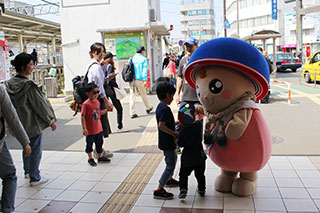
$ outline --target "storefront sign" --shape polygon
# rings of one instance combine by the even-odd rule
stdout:
[[[277,0],[273,0],[271,1],[272,5],[272,18],[273,20],[277,20],[277,12],[278,14],[277,7]]]

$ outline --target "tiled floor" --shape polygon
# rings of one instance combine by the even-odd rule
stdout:
[[[320,173],[308,157],[295,157],[273,156],[266,167],[259,172],[258,189],[255,195],[243,198],[237,197],[229,193],[224,194],[215,191],[213,186],[215,178],[221,171],[208,158],[206,171],[207,187],[206,197],[199,197],[196,193],[196,181],[193,175],[190,176],[188,196],[183,201],[177,198],[179,192],[178,188],[168,188],[176,197],[172,200],[165,201],[153,199],[152,194],[158,183],[158,180],[165,165],[162,161],[137,201],[131,211],[139,213],[166,212],[248,212],[319,212],[320,204]],[[75,213],[82,212],[97,212],[112,195],[144,155],[131,153],[115,153],[111,163],[105,164],[100,164],[96,167],[90,167],[87,163],[86,154],[81,152],[66,152],[44,151],[41,166],[42,175],[49,178],[49,182],[38,187],[30,187],[27,180],[23,176],[21,150],[11,150],[17,170],[18,180],[18,187],[16,197],[16,212],[71,212]],[[175,171],[176,178],[179,171],[179,162]]]
[[[16,212],[71,212],[75,213],[82,212],[97,212],[109,198],[121,183],[124,178],[128,175],[145,154],[138,154],[116,153],[112,159],[111,163],[100,164],[96,167],[88,166],[86,154],[81,152],[66,152],[44,151],[41,163],[41,175],[45,177],[49,178],[49,182],[37,187],[30,187],[27,180],[23,177],[21,150],[10,150],[17,169],[18,185],[16,196]]]

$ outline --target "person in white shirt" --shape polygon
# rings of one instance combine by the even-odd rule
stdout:
[[[105,93],[104,85],[105,79],[104,74],[102,68],[100,64],[102,60],[106,53],[106,50],[103,44],[101,43],[96,42],[90,46],[90,52],[89,52],[91,59],[90,63],[88,66],[88,76],[87,74],[88,79],[88,83],[93,82],[98,86],[100,94],[99,100],[101,105],[101,110],[106,109],[108,109],[108,111],[113,111],[113,105],[108,99]],[[106,139],[111,132],[110,125],[108,119],[107,113],[102,115],[101,116],[100,118],[103,130],[103,134]],[[111,152],[110,155],[104,156],[110,158],[112,154]]]

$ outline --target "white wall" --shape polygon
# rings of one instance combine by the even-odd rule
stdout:
[[[99,29],[110,29],[136,27],[143,27],[148,25],[149,18],[148,1],[140,0],[110,0],[110,4],[102,4],[89,6],[67,7],[61,7],[61,25],[64,63],[65,81],[65,91],[70,91],[73,89],[71,80],[76,75],[84,75],[87,67],[90,60],[89,51],[90,46],[95,42],[103,42],[101,33],[96,32]],[[60,0],[64,2],[68,0]],[[106,0],[102,2],[107,2]]]

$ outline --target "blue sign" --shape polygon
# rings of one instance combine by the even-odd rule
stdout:
[[[183,46],[183,41],[181,40],[179,40],[178,44],[179,46]]]
[[[277,20],[277,12],[278,14],[277,5],[277,0],[273,0],[271,1],[272,7],[272,20]]]
[[[229,29],[230,29],[230,24],[227,18],[224,25],[224,28]]]

